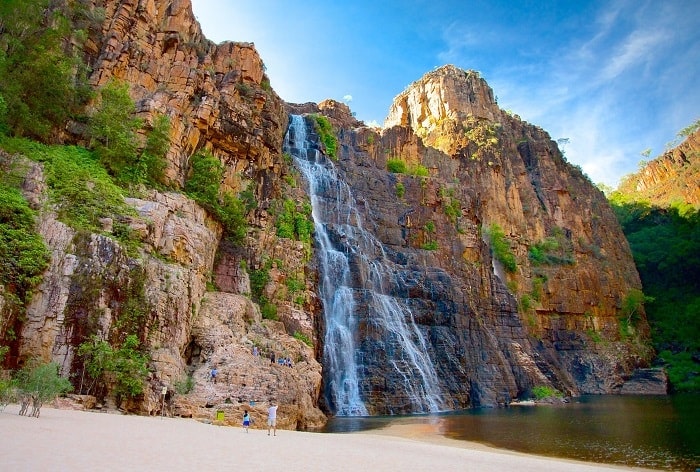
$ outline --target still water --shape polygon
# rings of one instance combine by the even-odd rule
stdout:
[[[431,430],[448,438],[476,442],[521,452],[596,462],[667,470],[694,471],[700,467],[700,394],[667,396],[583,396],[561,405],[513,406],[507,408],[470,410],[461,412],[426,416],[355,418],[335,418],[330,421],[324,431],[329,432],[345,432],[375,429],[395,424],[418,425],[431,425]]]

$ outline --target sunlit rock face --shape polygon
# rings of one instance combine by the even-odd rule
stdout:
[[[567,163],[547,133],[499,109],[487,84],[477,74],[448,66],[425,75],[397,97],[381,132],[350,123],[337,109],[328,115],[340,131],[338,161],[333,163],[335,183],[322,185],[320,212],[337,213],[325,222],[331,248],[348,255],[349,281],[337,288],[350,291],[353,307],[354,344],[358,353],[353,360],[359,396],[370,413],[400,413],[503,404],[528,392],[533,386],[546,385],[570,394],[619,392],[628,374],[649,360],[648,327],[643,318],[621,338],[619,316],[624,298],[641,285],[626,240],[605,198],[578,169]],[[414,355],[398,341],[382,303],[408,324],[410,333],[406,335],[430,361],[431,375],[405,360]],[[496,225],[503,230],[502,238],[514,262],[508,270],[496,257],[493,240],[487,235]],[[340,380],[325,376],[327,401],[337,410],[341,395],[332,393]],[[397,159],[406,163],[404,172],[388,172]],[[324,149],[314,139],[312,126],[307,124],[311,148]],[[345,186],[338,194],[322,194]]]

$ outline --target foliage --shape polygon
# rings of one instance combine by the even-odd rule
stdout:
[[[313,222],[311,216],[312,208],[309,203],[305,203],[298,209],[296,202],[292,199],[288,198],[282,202],[282,207],[276,217],[277,236],[284,238],[293,239],[307,243],[311,243],[311,238],[313,231]]]
[[[268,262],[258,269],[253,269],[249,271],[249,278],[253,299],[258,301],[262,299],[266,287],[270,280],[270,276],[269,272],[272,264]]]
[[[489,239],[492,252],[494,256],[504,267],[507,272],[515,272],[517,269],[517,262],[514,254],[513,253],[502,229],[499,225],[494,223],[488,228],[486,228],[486,233]]]
[[[191,173],[185,184],[185,193],[196,201],[222,223],[226,237],[230,241],[235,244],[241,244],[246,236],[248,228],[245,216],[247,205],[237,197],[227,192],[220,198],[220,184],[223,178],[224,168],[220,161],[207,151],[201,151],[192,156],[191,163]]]
[[[323,143],[327,154],[331,159],[336,160],[337,158],[337,138],[334,132],[331,124],[328,118],[322,115],[315,114],[311,116],[315,119],[314,120],[316,129],[319,134],[321,142]]]
[[[405,174],[408,170],[406,162],[399,158],[389,158],[387,161],[387,170],[392,173]]]
[[[135,110],[135,105],[129,94],[128,83],[112,80],[100,90],[100,99],[98,105],[90,117],[88,128],[96,154],[104,166],[119,180],[126,183],[137,183],[140,179],[140,175],[147,174],[139,160],[137,152],[137,131],[141,125],[141,121],[133,117]]]
[[[299,340],[306,344],[307,346],[312,347],[313,347],[313,343],[311,339],[305,334],[299,331],[295,331],[293,335],[294,338]]]
[[[461,203],[458,199],[454,198],[449,198],[445,203],[443,207],[445,214],[453,224],[457,224],[458,219],[462,216],[461,209]]]
[[[401,174],[406,174],[418,177],[429,177],[429,170],[424,166],[420,164],[413,166],[409,166],[403,159],[399,158],[388,158],[387,161],[387,170],[392,173]]]
[[[700,118],[698,118],[695,122],[679,131],[678,133],[678,137],[684,138],[689,136],[695,132],[699,129],[700,129]]]
[[[179,380],[175,381],[174,386],[175,391],[177,394],[184,395],[190,393],[193,389],[195,384],[193,376],[190,374]]]
[[[31,416],[38,417],[41,406],[46,402],[54,399],[59,395],[69,392],[73,388],[68,379],[64,378],[59,375],[59,365],[55,362],[44,364],[38,364],[30,363],[18,372],[16,378],[16,384],[21,396],[30,397],[32,402],[33,409]]]
[[[665,208],[652,206],[647,202],[635,200],[619,192],[611,194],[611,203],[630,245],[646,296],[633,296],[625,299],[621,310],[622,325],[632,322],[639,313],[638,305],[642,300],[651,329],[653,345],[666,363],[672,388],[678,391],[692,390],[700,391],[700,385],[693,373],[700,371],[700,315],[700,281],[697,276],[700,271],[700,213],[683,205],[672,204]]]
[[[551,387],[547,386],[536,386],[532,388],[531,392],[533,396],[536,400],[540,400],[553,397],[562,397],[562,393],[555,389]]]
[[[158,115],[154,118],[151,130],[147,134],[146,145],[141,155],[139,166],[145,170],[145,176],[140,176],[140,180],[155,186],[164,182],[164,173],[167,163],[165,157],[169,148],[170,142],[170,133],[171,125],[170,118],[166,115]]]
[[[395,192],[397,197],[401,198],[404,196],[405,192],[405,187],[402,182],[397,182],[395,186]]]
[[[139,351],[139,342],[137,336],[132,334],[127,336],[120,348],[115,351],[111,360],[110,367],[116,383],[114,391],[117,396],[134,397],[143,393],[144,384],[148,374],[148,356]]]
[[[658,356],[666,365],[666,369],[672,389],[679,392],[688,391],[700,392],[700,375],[698,375],[698,363],[691,353],[685,351],[674,353],[669,350],[659,352]]]
[[[433,251],[438,249],[438,245],[437,241],[433,240],[431,240],[426,242],[421,245],[421,249]]]
[[[140,351],[138,337],[134,334],[128,334],[120,347],[115,349],[106,341],[94,336],[89,340],[81,344],[78,349],[78,353],[83,359],[85,370],[93,381],[93,383],[112,384],[117,398],[124,397],[131,398],[143,393],[144,384],[148,374],[147,364],[149,359],[147,355]]]
[[[259,301],[262,317],[265,319],[275,320],[275,321],[279,320],[277,313],[277,306],[269,301],[263,296],[260,302]]]
[[[59,219],[75,229],[101,233],[100,219],[105,218],[119,219],[125,215],[135,215],[135,211],[124,202],[122,191],[113,181],[91,151],[84,148],[73,146],[49,146],[25,139],[0,137],[0,147],[11,153],[21,153],[30,159],[44,163],[46,177],[51,201],[56,207]]]
[[[4,289],[4,298],[11,305],[19,307],[25,306],[31,298],[32,291],[39,283],[50,259],[50,254],[42,238],[35,230],[35,214],[19,191],[0,182],[0,262],[0,284]],[[2,322],[0,336],[4,336],[7,325]]]
[[[468,140],[477,146],[476,152],[472,155],[472,159],[478,159],[483,158],[489,154],[497,154],[497,147],[499,143],[497,132],[497,125],[470,116],[464,123],[465,130],[465,134]]]
[[[72,54],[67,38],[71,36],[70,24],[59,9],[46,0],[0,1],[0,90],[6,104],[6,124],[15,136],[26,136],[45,140],[51,138],[54,131],[63,128],[69,118],[75,118],[90,96],[90,90],[87,85],[85,67],[76,55]]]
[[[528,256],[533,265],[573,265],[575,262],[572,245],[560,228],[555,228],[552,236],[548,236],[543,240],[534,244],[528,248]]]
[[[104,373],[109,370],[111,359],[113,352],[112,348],[107,341],[103,340],[98,335],[93,335],[90,339],[80,344],[77,351],[78,355],[82,358],[83,362],[84,371],[92,381],[86,390],[89,395],[97,382],[102,380]],[[81,381],[80,389],[82,394],[83,385]]]

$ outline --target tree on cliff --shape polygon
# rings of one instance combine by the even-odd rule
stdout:
[[[85,67],[77,56],[67,52],[66,47],[73,32],[67,19],[59,9],[50,9],[48,0],[3,0],[0,4],[0,94],[6,103],[6,122],[13,134],[19,136],[27,136],[46,140],[50,139],[54,131],[64,126],[69,118],[77,115],[91,95],[86,83]]]

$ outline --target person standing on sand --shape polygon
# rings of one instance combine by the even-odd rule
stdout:
[[[243,427],[247,434],[250,424],[250,416],[247,410],[244,410],[243,421]]]
[[[274,431],[274,436],[276,436],[276,425],[277,407],[276,402],[272,401],[270,406],[268,409],[268,421],[267,419],[268,427],[268,435],[270,435],[270,430],[273,429]]]

